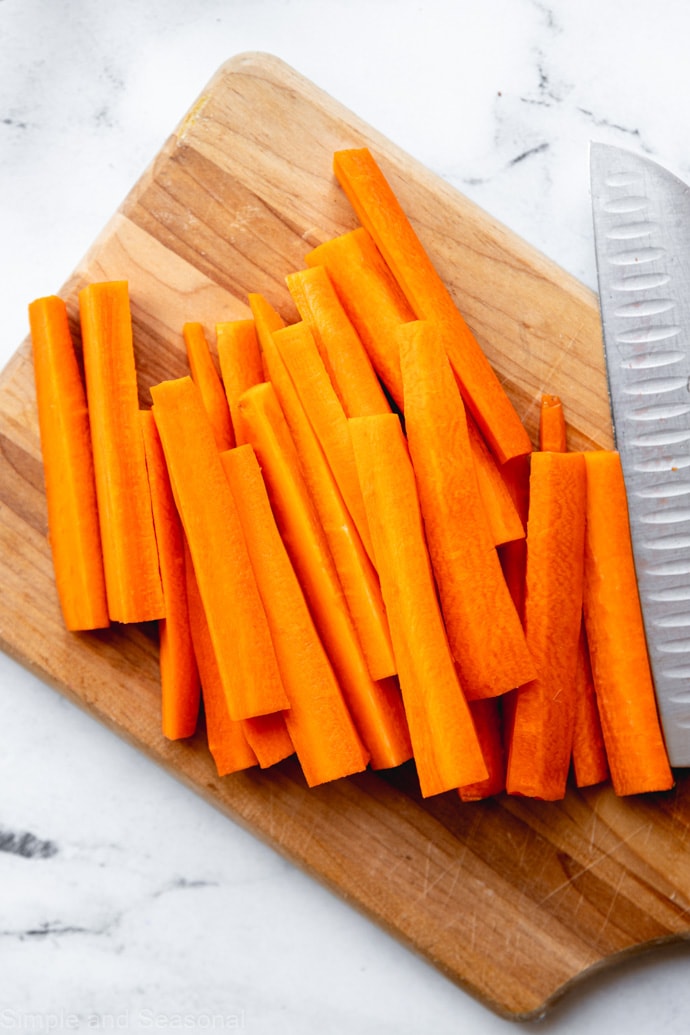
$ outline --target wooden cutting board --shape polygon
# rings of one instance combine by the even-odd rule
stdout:
[[[480,804],[461,804],[454,793],[422,801],[410,765],[383,776],[369,773],[308,791],[295,764],[218,779],[201,735],[192,743],[170,744],[160,735],[156,630],[144,627],[73,636],[62,625],[52,581],[29,343],[23,343],[0,378],[0,640],[5,650],[250,830],[298,864],[498,1013],[516,1019],[537,1015],[582,976],[629,951],[690,935],[690,784],[682,773],[673,793],[636,800],[618,800],[608,787],[568,795],[560,805],[501,798]],[[130,282],[142,403],[148,406],[150,384],[186,372],[181,330],[184,320],[201,320],[211,332],[218,320],[248,316],[247,292],[263,292],[287,319],[296,318],[283,279],[315,244],[357,224],[331,173],[331,153],[339,147],[370,146],[534,436],[540,393],[545,390],[563,396],[572,448],[612,445],[597,301],[589,291],[274,57],[246,53],[222,66],[61,291],[76,316],[75,293],[88,280],[126,278]]]

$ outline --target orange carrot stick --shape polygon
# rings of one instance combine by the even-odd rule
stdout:
[[[572,758],[575,781],[578,787],[590,786],[608,779],[609,773],[591,670],[591,665],[583,619],[580,632],[576,670],[576,695]],[[561,400],[558,396],[546,394],[541,397],[539,431],[540,449],[562,452],[567,451],[567,440],[565,416]]]
[[[572,758],[575,781],[578,787],[587,787],[606,781],[610,775],[591,667],[585,628],[583,620],[581,631],[576,673],[576,706]]]
[[[250,717],[242,720],[243,731],[247,741],[254,752],[261,768],[268,768],[289,757],[294,754],[295,750],[288,728],[286,718],[287,712],[283,711]]]
[[[381,255],[372,237],[363,226],[324,242],[307,254],[306,260],[308,267],[323,266],[334,285],[343,307],[356,330],[369,356],[373,366],[398,408],[403,406],[402,387],[395,331],[399,324],[415,319],[415,314]]]
[[[222,454],[221,458],[237,505],[249,552],[266,612],[290,707],[285,713],[285,720],[308,785],[313,786],[363,770],[367,766],[368,757],[355,728],[277,527],[256,455],[249,444]]]
[[[254,313],[263,353],[263,361],[296,448],[303,476],[326,537],[327,547],[331,554],[372,678],[383,679],[395,673],[395,664],[378,576],[362,538],[348,509],[278,349],[276,338],[278,334],[293,334],[293,329],[279,326],[280,317],[260,295],[250,295],[250,304]]]
[[[303,321],[275,332],[273,341],[284,364],[314,435],[322,449],[327,464],[367,552],[371,558],[371,545],[347,418],[334,389],[311,332]]]
[[[585,624],[601,722],[614,791],[618,796],[670,789],[673,781],[656,708],[654,689],[647,649],[631,544],[626,492],[619,455],[616,451],[592,451],[584,454],[587,479],[587,506],[584,603]]]
[[[140,419],[132,326],[127,281],[92,283],[79,292],[83,353],[101,535],[109,613],[112,620],[123,623],[156,620],[163,616],[164,607]]]
[[[565,452],[567,448],[567,436],[565,418],[561,398],[555,395],[543,394],[540,403],[540,422],[539,427],[540,449],[546,451]]]
[[[49,537],[58,596],[66,629],[77,631],[106,627],[109,623],[96,495],[91,439],[85,392],[69,327],[66,305],[57,295],[33,300],[29,307],[29,313],[40,438],[44,470]]]
[[[283,712],[270,713],[240,720],[233,720],[228,710],[227,700],[192,564],[191,555],[185,540],[184,553],[190,616],[190,625],[196,658],[201,672],[208,744],[219,774],[223,775],[256,765],[267,768],[290,756],[294,751]]]
[[[237,446],[243,443],[239,439],[238,401],[244,391],[264,380],[261,354],[254,319],[237,319],[216,324],[216,344],[224,389],[228,403]]]
[[[202,324],[198,322],[186,322],[183,327],[183,335],[192,379],[198,386],[212,426],[218,449],[223,450],[233,447],[235,443],[230,413],[227,399],[220,376],[214,362]]]
[[[575,676],[581,622],[586,481],[583,455],[576,453],[535,452],[531,457],[530,504],[527,531],[527,557],[525,623],[528,645],[537,665],[538,677],[516,691],[508,734],[508,756],[506,785],[508,793],[556,801],[564,796],[570,766],[575,712]]]
[[[465,695],[462,690],[443,624],[426,545],[414,473],[398,417],[394,413],[350,419],[354,446],[389,621],[422,796],[428,796],[486,779],[488,774]]]
[[[524,537],[509,541],[498,547],[499,556],[507,583],[519,614],[524,623],[524,608],[526,561],[526,541]],[[501,466],[501,473],[505,484],[513,501],[523,527],[526,528],[529,504],[529,489],[530,455],[510,461]]]
[[[363,226],[368,229],[418,319],[429,319],[438,322],[452,367],[460,383],[465,401],[478,423],[484,435],[500,462],[532,451],[529,436],[497,376],[451,297],[386,178],[367,148],[340,150],[333,155],[335,174]]]
[[[411,750],[404,714],[396,681],[390,677],[377,682],[371,677],[323,529],[302,473],[298,454],[272,384],[268,382],[249,389],[240,400],[240,412],[245,438],[254,448],[263,473],[276,521],[313,616],[318,631],[340,684],[347,705],[363,742],[370,755],[372,769],[395,767],[410,758]]]
[[[418,488],[427,541],[451,650],[458,666],[463,689],[469,699],[500,695],[534,678],[536,671],[519,617],[505,581],[486,516],[477,481],[462,397],[435,325],[423,320],[403,325],[399,335],[401,368],[405,400],[405,425]]]
[[[496,697],[473,700],[468,702],[488,773],[488,779],[458,788],[458,795],[463,802],[479,801],[500,793],[505,789],[505,756],[502,731],[501,701]]]
[[[347,417],[389,412],[391,408],[366,350],[345,309],[325,268],[319,265],[287,275],[286,282],[301,318],[311,331],[332,383]]]
[[[244,721],[233,720],[229,713],[226,694],[216,657],[189,551],[185,540],[185,566],[190,625],[195,653],[201,677],[208,746],[219,776],[230,774],[257,765],[258,760],[246,737]]]
[[[152,386],[153,410],[196,576],[232,718],[241,719],[282,710],[289,706],[281,680],[268,627],[232,494],[225,476],[210,422],[205,411],[200,391],[189,376]]]
[[[494,544],[498,547],[525,538],[525,528],[516,505],[512,498],[503,473],[485,442],[476,422],[470,412],[466,410],[467,424],[480,494],[483,501]]]
[[[192,641],[187,598],[184,552],[184,534],[175,503],[162,447],[152,412],[143,409],[140,413],[144,441],[165,608],[165,616],[158,622],[161,686],[162,734],[171,740],[191,737],[196,731],[200,701],[200,680]]]

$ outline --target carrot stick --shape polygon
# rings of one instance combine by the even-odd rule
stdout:
[[[389,412],[391,408],[366,350],[343,306],[325,268],[320,265],[288,274],[286,281],[300,316],[310,329],[344,411],[347,417]]]
[[[411,750],[402,704],[395,680],[390,677],[377,681],[371,677],[318,515],[304,479],[296,449],[272,383],[267,382],[249,389],[240,400],[240,412],[245,438],[253,447],[262,470],[277,524],[353,719],[375,769],[394,767],[410,758]]]
[[[582,622],[576,672],[576,706],[572,757],[575,782],[578,787],[587,787],[603,782],[609,778],[609,769],[593,679],[584,623]]]
[[[507,793],[556,801],[564,796],[570,766],[575,712],[575,677],[582,612],[582,595],[586,482],[583,454],[577,453],[534,452],[531,459],[530,502],[527,532],[527,557],[525,623],[528,645],[537,665],[538,677],[519,689],[515,695],[508,735]]]
[[[467,411],[467,424],[480,494],[483,501],[494,544],[498,547],[514,541],[524,539],[525,528],[516,505],[512,498],[503,473],[485,442],[473,416]]]
[[[228,403],[237,446],[243,443],[239,439],[238,401],[240,397],[246,389],[264,380],[261,354],[254,319],[237,319],[216,324],[216,344],[224,389]]]
[[[157,620],[163,616],[164,607],[140,419],[132,326],[127,281],[91,283],[79,292],[83,352],[101,536],[110,620],[124,623]]]
[[[536,671],[519,617],[504,578],[479,491],[465,413],[465,407],[436,326],[426,321],[415,321],[405,325],[398,336],[405,403],[405,426],[417,484],[429,551],[451,650],[459,669],[460,681],[469,700],[502,694],[534,678]]]
[[[626,492],[619,455],[616,451],[594,451],[585,453],[587,484],[587,508],[584,605],[585,623],[599,711],[614,791],[618,796],[670,789],[673,781],[657,713],[653,682],[647,649],[631,544]]]
[[[241,720],[244,734],[248,743],[255,754],[261,768],[268,768],[289,757],[294,754],[295,749],[288,730],[285,711],[278,711]]]
[[[543,394],[540,403],[540,422],[539,427],[540,449],[544,451],[548,450],[558,452],[565,452],[567,448],[567,438],[565,418],[561,398],[555,395]]]
[[[264,612],[232,494],[225,476],[210,422],[205,411],[200,391],[189,376],[152,386],[153,410],[196,576],[232,718],[241,719],[282,710],[288,706]]]
[[[308,785],[313,786],[363,770],[367,764],[368,758],[346,706],[332,667],[321,642],[304,596],[277,527],[256,455],[249,444],[222,454],[221,458],[237,505],[250,556],[264,604],[290,707],[285,713],[285,720]]]
[[[488,773],[445,632],[424,537],[424,532],[414,473],[399,420],[395,413],[350,419],[354,446],[391,631],[421,792],[424,797],[486,779]]]
[[[382,171],[367,148],[336,151],[334,158],[334,172],[362,225],[368,229],[418,319],[432,319],[438,323],[454,371],[460,383],[465,401],[478,423],[484,435],[500,462],[530,452],[531,444],[525,428],[492,367],[456,306]]]
[[[229,407],[223,385],[208,344],[203,325],[198,322],[186,322],[183,327],[183,335],[192,379],[198,386],[212,426],[218,449],[223,450],[233,447],[235,443]]]
[[[506,581],[519,614],[524,623],[524,610],[526,559],[526,541],[524,536],[500,545],[498,551]],[[504,483],[513,501],[523,527],[526,528],[529,504],[529,488],[530,456],[528,455],[508,462],[500,467]]]
[[[414,319],[415,315],[368,231],[361,226],[354,230],[325,241],[306,255],[306,262],[309,267],[323,266],[334,285],[343,307],[361,339],[376,372],[399,409],[403,406],[402,387],[395,331],[400,324]]]
[[[273,341],[287,371],[314,435],[322,449],[334,480],[365,548],[371,558],[371,544],[347,418],[334,389],[311,332],[305,323],[300,322],[275,332]]]
[[[257,337],[260,350],[264,375],[267,380],[268,372],[266,368],[266,349],[270,352],[273,333],[285,327],[286,323],[278,312],[261,293],[250,293],[248,299],[256,330]]]
[[[280,317],[260,295],[250,295],[250,304],[254,313],[263,354],[263,361],[296,448],[305,482],[325,534],[326,540],[372,677],[375,681],[395,674],[395,663],[378,576],[364,542],[346,505],[315,432],[309,421],[277,345],[277,334],[292,334],[294,329],[279,326]]]
[[[192,641],[187,600],[184,554],[184,534],[175,503],[162,447],[153,415],[150,410],[141,410],[140,414],[144,442],[166,615],[158,622],[161,686],[162,734],[171,740],[191,737],[196,731],[200,701],[200,680]]]
[[[225,775],[257,765],[258,760],[246,737],[244,721],[233,720],[229,713],[226,694],[214,649],[188,547],[185,540],[185,566],[190,625],[195,653],[201,678],[208,745],[219,776]]]
[[[609,773],[591,670],[591,665],[583,619],[580,632],[576,670],[576,695],[572,758],[575,781],[578,787],[590,786],[608,779]],[[567,449],[566,421],[561,400],[557,395],[544,394],[541,399],[539,433],[540,449],[564,453]]]
[[[496,697],[473,700],[468,702],[488,773],[488,779],[460,787],[457,792],[463,802],[479,801],[500,793],[505,789],[505,756],[502,732],[501,702]]]
[[[29,306],[29,313],[40,438],[44,469],[49,538],[57,590],[63,619],[68,630],[78,631],[107,627],[109,623],[90,432],[85,392],[70,330],[65,302],[55,295],[34,300]]]
[[[190,624],[195,653],[202,676],[204,705],[209,749],[215,761],[220,776],[256,765],[266,769],[294,753],[283,711],[237,720],[231,718],[223,685],[199,591],[188,546],[184,541],[184,551],[187,591],[190,598]]]

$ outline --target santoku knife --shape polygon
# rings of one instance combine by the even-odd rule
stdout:
[[[601,314],[616,447],[620,454],[627,488],[634,555],[658,705],[671,765],[690,766],[690,188],[663,168],[644,157],[613,146],[596,143],[591,145],[590,162],[594,230]]]

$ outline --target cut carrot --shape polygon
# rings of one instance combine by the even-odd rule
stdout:
[[[242,444],[239,438],[238,402],[244,391],[264,380],[261,354],[254,319],[237,319],[216,324],[216,346],[218,354],[222,380],[230,412],[231,420],[237,445]]]
[[[487,445],[471,413],[466,411],[467,424],[480,494],[483,501],[494,544],[498,547],[525,538],[525,527],[505,480],[503,468],[499,466]]]
[[[505,543],[498,547],[498,551],[505,578],[516,607],[524,625],[525,584],[526,566],[526,538],[522,537]],[[500,467],[502,476],[523,526],[526,529],[529,505],[530,454],[508,462]]]
[[[587,509],[584,606],[585,622],[595,688],[612,782],[616,795],[627,795],[670,789],[673,781],[657,712],[653,682],[647,648],[631,543],[626,490],[618,451],[585,452],[587,480]]]
[[[288,728],[286,719],[287,711],[281,711],[252,717],[242,720],[243,731],[247,741],[256,756],[261,768],[268,768],[293,755],[295,750]]]
[[[572,759],[575,782],[578,787],[590,786],[607,780],[609,773],[593,681],[585,628],[583,619],[581,624],[576,669],[575,717],[574,721]],[[561,399],[555,395],[544,394],[541,399],[539,431],[540,447],[543,451],[565,452],[567,448],[567,438],[565,417]]]
[[[575,678],[582,613],[582,598],[586,481],[583,455],[578,453],[534,452],[531,459],[530,502],[527,530],[527,556],[525,624],[528,645],[537,665],[538,677],[517,691],[507,734],[508,757],[506,785],[508,793],[559,801],[564,796],[570,765],[575,714]]]
[[[310,329],[344,411],[347,417],[389,412],[391,408],[361,339],[345,310],[325,268],[319,265],[287,275],[286,282],[301,318]]]
[[[368,758],[346,706],[332,667],[321,642],[304,596],[277,527],[256,455],[249,444],[222,454],[221,458],[237,505],[249,552],[266,612],[290,707],[285,713],[285,720],[308,785],[313,786],[363,770],[367,766]]]
[[[83,353],[103,556],[110,618],[122,623],[156,620],[163,617],[164,608],[140,417],[128,284],[124,281],[92,283],[79,292]]]
[[[609,770],[591,667],[585,629],[583,620],[581,631],[576,673],[576,707],[572,757],[575,782],[578,787],[586,787],[601,783],[609,778]]]
[[[189,376],[152,386],[153,410],[196,576],[232,718],[242,719],[282,710],[288,706],[265,616],[235,505],[199,390]]]
[[[567,436],[565,418],[561,398],[555,395],[543,394],[541,398],[540,409],[539,435],[540,439],[540,450],[547,451],[565,452],[567,448]]]
[[[313,428],[309,421],[277,345],[277,334],[293,334],[293,327],[279,327],[280,317],[260,295],[250,295],[250,304],[254,313],[263,353],[263,361],[296,448],[302,473],[325,536],[372,678],[376,680],[383,679],[395,673],[395,663],[378,576],[364,542],[348,509]]]
[[[56,295],[33,300],[29,307],[29,314],[40,438],[44,469],[49,538],[58,597],[65,625],[71,632],[107,627],[109,622],[96,494],[92,448],[85,392],[70,330],[65,302]]]
[[[369,356],[374,369],[399,409],[403,406],[402,387],[395,331],[400,324],[415,319],[415,314],[381,255],[372,237],[363,226],[326,241],[306,255],[308,267],[322,266],[327,272],[346,312],[357,332]]]
[[[468,705],[459,682],[442,619],[424,537],[424,531],[413,469],[399,420],[394,413],[350,419],[354,446],[392,637],[421,790],[424,797],[487,779],[488,774]]]
[[[410,758],[411,748],[399,691],[393,677],[377,681],[371,677],[318,515],[303,476],[296,448],[272,383],[267,382],[248,390],[239,401],[245,439],[253,446],[262,470],[274,514],[284,542],[357,729],[376,769],[394,767]]]
[[[403,326],[398,336],[405,403],[405,426],[418,489],[427,542],[450,645],[467,699],[500,695],[536,677],[535,664],[528,649],[522,624],[507,586],[491,534],[478,485],[465,414],[465,406],[435,324],[417,320]]]
[[[165,609],[165,615],[159,622],[159,660],[161,680],[162,732],[168,739],[179,739],[192,736],[196,731],[200,701],[200,679],[192,641],[188,610],[184,554],[184,533],[175,502],[162,447],[152,412],[143,409],[140,413],[151,495]]]
[[[258,760],[246,737],[244,722],[232,719],[229,712],[225,690],[216,657],[189,551],[185,540],[185,566],[190,625],[194,648],[201,679],[208,746],[219,776],[230,774],[257,765]]]
[[[475,700],[468,702],[486,766],[488,770],[488,779],[458,788],[459,798],[464,802],[480,801],[500,793],[505,789],[505,756],[502,732],[501,702],[496,697]]]
[[[268,379],[268,372],[266,368],[266,349],[271,349],[272,334],[285,327],[286,323],[278,312],[263,295],[256,293],[249,293],[248,298],[251,312],[253,317],[262,360],[262,365],[265,378]]]
[[[206,717],[207,741],[219,775],[226,775],[258,764],[262,768],[267,768],[294,754],[294,748],[288,733],[283,711],[233,721],[228,709],[227,700],[192,564],[191,556],[185,540],[184,555],[188,597],[192,599],[189,606],[190,624],[196,659],[202,675],[204,708]]]
[[[371,546],[363,500],[356,467],[347,417],[336,394],[311,332],[303,321],[274,332],[273,341],[291,379],[297,395],[344,502],[370,558]]]
[[[501,463],[532,451],[529,436],[495,372],[458,309],[406,215],[399,201],[368,148],[338,150],[333,157],[335,174],[361,223],[370,233],[418,319],[430,319],[438,323],[451,364],[461,386],[465,402],[475,417],[488,443]]]
[[[203,326],[200,322],[186,322],[183,327],[183,335],[192,379],[198,386],[213,429],[215,439],[219,450],[230,449],[235,443],[229,406],[222,382],[209,347]]]

